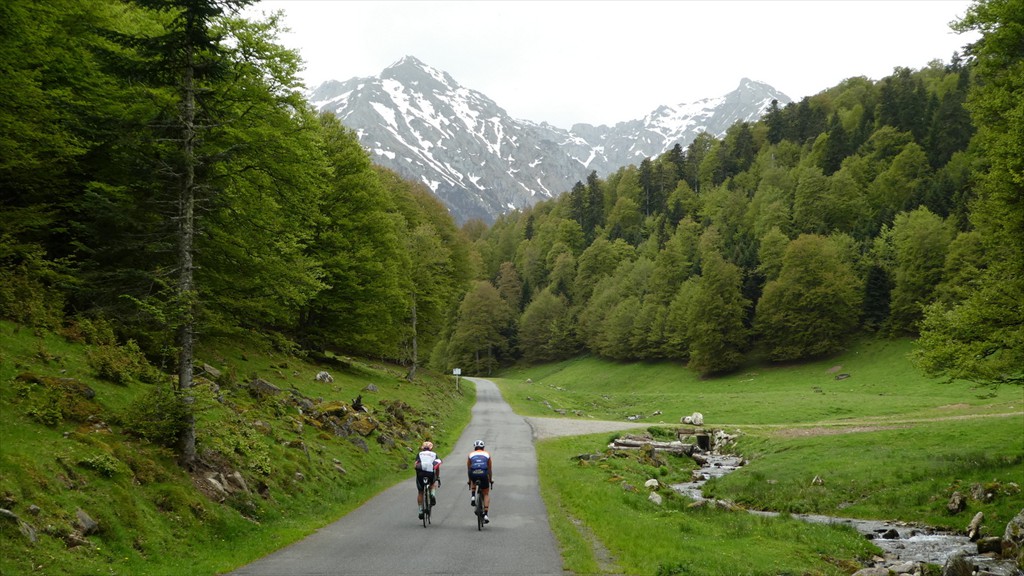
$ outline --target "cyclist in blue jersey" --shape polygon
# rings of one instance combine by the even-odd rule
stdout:
[[[476,440],[474,444],[474,449],[469,455],[467,459],[468,482],[471,494],[471,505],[475,506],[477,497],[483,498],[484,516],[484,523],[490,522],[488,515],[490,500],[490,489],[493,482],[493,458],[485,449],[484,440]],[[479,480],[480,486],[480,494],[476,494],[476,484]]]

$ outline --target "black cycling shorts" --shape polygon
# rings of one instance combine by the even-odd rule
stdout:
[[[489,489],[490,485],[489,479],[485,476],[481,477],[474,476],[471,474],[469,474],[469,480],[471,487],[476,481],[480,481],[480,489]]]
[[[423,492],[424,485],[421,479],[425,478],[429,479],[427,484],[433,484],[436,478],[434,472],[430,471],[424,471],[416,469],[416,477],[415,479],[418,492]]]

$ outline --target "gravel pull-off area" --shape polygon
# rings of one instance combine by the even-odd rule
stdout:
[[[626,430],[645,430],[651,423],[627,422],[560,418],[528,417],[524,418],[533,431],[533,439],[537,440],[565,436],[583,435]]]

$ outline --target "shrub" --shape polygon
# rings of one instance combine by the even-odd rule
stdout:
[[[0,316],[28,326],[57,328],[63,319],[64,298],[61,292],[47,285],[40,277],[46,275],[45,271],[33,271],[23,265],[15,269],[0,267]]]
[[[110,323],[103,319],[95,319],[80,317],[71,322],[62,332],[69,340],[83,342],[93,345],[104,345],[115,346],[117,339],[114,330]]]
[[[125,467],[121,462],[111,455],[107,453],[102,453],[79,460],[78,465],[95,471],[106,477],[112,477],[118,473],[124,471]]]
[[[159,371],[150,364],[134,340],[129,340],[125,345],[119,346],[108,344],[101,344],[90,349],[87,354],[89,364],[97,373],[99,377],[114,383],[124,385],[136,380],[152,383],[159,381],[160,377]]]
[[[33,419],[47,426],[55,426],[65,419],[85,423],[90,417],[102,415],[103,410],[98,404],[92,401],[94,394],[93,390],[80,381],[70,378],[60,378],[44,377],[29,373],[22,373],[15,378],[17,395],[25,400],[26,414]]]
[[[246,468],[263,475],[269,475],[273,470],[273,464],[271,460],[269,448],[259,432],[253,428],[239,422],[226,422],[220,421],[218,425],[204,430],[200,439],[206,447],[217,452],[226,458],[237,463],[240,457],[242,463]]]
[[[174,447],[178,439],[187,426],[187,410],[179,393],[168,386],[159,385],[129,405],[121,418],[126,432],[165,447]]]

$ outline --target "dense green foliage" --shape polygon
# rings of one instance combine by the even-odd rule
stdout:
[[[967,106],[978,128],[977,141],[982,166],[978,171],[977,198],[968,217],[977,233],[972,239],[976,249],[970,267],[973,274],[957,278],[963,282],[946,281],[949,299],[937,301],[927,309],[922,328],[922,350],[919,356],[922,366],[929,371],[994,380],[1024,380],[1024,7],[1012,0],[991,0],[975,4],[957,27],[964,30],[979,30],[984,36],[969,49],[981,81],[969,94]],[[964,261],[964,253],[959,251],[957,263]]]
[[[785,107],[774,105],[760,122],[734,124],[721,139],[704,134],[684,149],[678,147],[602,178],[594,174],[561,197],[503,217],[476,241],[486,278],[494,282],[512,266],[523,283],[518,307],[512,302],[515,330],[498,350],[501,362],[573,357],[581,349],[617,361],[684,361],[701,374],[733,370],[750,356],[792,361],[834,353],[860,332],[922,336],[921,363],[930,371],[985,381],[1018,380],[1024,360],[1022,258],[1020,105],[1022,94],[1020,11],[1012,1],[981,2],[960,26],[985,32],[984,40],[969,48],[967,60],[955,53],[948,65],[936,60],[920,70],[900,68],[878,82],[859,77]],[[553,316],[547,324],[537,322],[540,308]]]
[[[171,372],[179,362],[183,325],[200,338],[254,329],[307,349],[341,351],[393,359],[416,367],[415,347],[432,350],[474,273],[469,247],[438,200],[427,191],[374,167],[354,134],[332,117],[318,117],[301,97],[298,54],[277,44],[278,17],[257,23],[234,18],[231,11],[246,2],[113,3],[103,0],[45,3],[17,0],[4,4],[0,57],[5,72],[0,88],[10,104],[0,111],[1,149],[0,311],[4,317],[56,328],[67,314],[79,319],[104,318],[114,323],[119,342],[134,340],[147,356]]]

